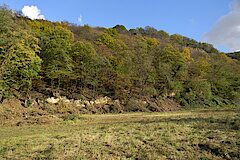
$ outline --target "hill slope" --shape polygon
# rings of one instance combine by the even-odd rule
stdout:
[[[0,35],[1,39],[0,44],[0,60],[1,64],[0,71],[0,97],[1,101],[14,97],[25,103],[24,106],[31,106],[35,101],[42,104],[48,96],[57,98],[65,96],[69,99],[93,101],[100,97],[108,97],[119,102],[117,106],[121,106],[123,111],[156,111],[157,106],[168,98],[176,102],[181,105],[214,105],[235,104],[239,103],[240,91],[240,79],[239,62],[217,51],[212,45],[205,43],[201,43],[194,40],[177,34],[171,35],[161,30],[159,31],[151,27],[140,28],[127,30],[124,26],[118,25],[112,28],[107,28],[84,26],[78,26],[64,22],[53,22],[42,20],[33,20],[17,15],[7,8],[0,7]],[[94,105],[95,108],[103,108],[105,105]],[[114,104],[112,110],[117,109]]]

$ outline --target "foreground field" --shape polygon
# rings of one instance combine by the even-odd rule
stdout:
[[[65,118],[65,121],[54,125],[2,126],[0,129],[0,159],[184,159],[182,160],[191,159],[207,160],[210,159],[240,159],[240,113],[239,109],[218,110],[211,110],[188,111],[183,111],[164,113],[140,113],[109,115],[81,115],[77,116],[71,115]]]

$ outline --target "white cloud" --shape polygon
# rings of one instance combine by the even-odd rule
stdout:
[[[30,6],[25,6],[22,8],[22,12],[24,16],[29,17],[31,19],[45,19],[44,15],[41,15],[41,11],[39,10],[37,6],[33,6],[34,5]]]
[[[82,16],[81,14],[78,18],[79,25],[80,24],[82,24]]]
[[[226,47],[230,51],[235,51],[240,50],[240,0],[234,0],[232,4],[231,5],[231,10],[228,14],[221,17],[220,18],[212,29],[204,35],[204,40],[215,45],[216,46],[222,46]]]

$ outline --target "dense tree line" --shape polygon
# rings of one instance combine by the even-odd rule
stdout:
[[[47,96],[53,93],[58,92],[72,98],[86,97],[90,99],[99,96],[108,96],[114,99],[128,100],[131,97],[142,99],[170,98],[183,105],[192,105],[196,104],[207,105],[235,104],[239,103],[240,93],[240,66],[239,61],[230,57],[223,53],[219,53],[212,45],[205,43],[201,43],[194,40],[177,34],[171,35],[161,30],[159,31],[151,27],[140,28],[127,30],[124,26],[118,25],[112,28],[93,28],[87,25],[83,26],[79,26],[65,22],[51,22],[44,20],[32,20],[17,14],[5,7],[0,7],[0,98],[2,102],[5,99],[13,97],[22,98],[28,98],[32,91],[39,92]]]

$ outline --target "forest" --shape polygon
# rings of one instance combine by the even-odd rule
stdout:
[[[67,22],[53,22],[45,20],[32,20],[17,13],[2,5],[0,11],[0,98],[1,102],[14,98],[31,103],[31,100],[51,97],[64,96],[70,99],[78,99],[93,100],[100,97],[107,97],[118,101],[124,111],[158,111],[157,106],[159,101],[165,101],[170,100],[180,106],[209,106],[236,105],[240,104],[240,64],[239,59],[233,54],[221,53],[210,44],[199,42],[193,39],[177,34],[170,35],[166,32],[149,26],[142,28],[128,29],[124,26],[119,24],[111,28],[93,27],[86,25],[81,26]],[[148,102],[147,108],[143,108],[140,102]]]

